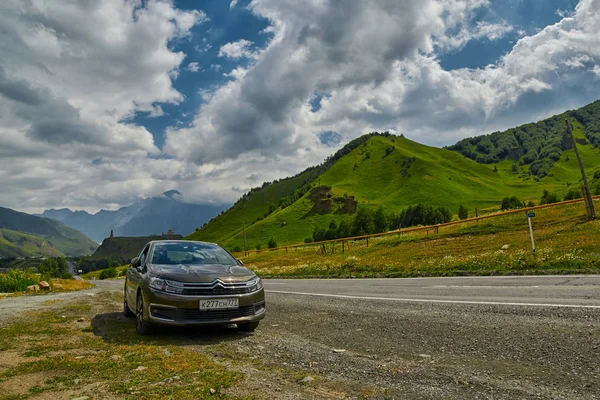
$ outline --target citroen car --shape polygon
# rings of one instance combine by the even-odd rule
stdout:
[[[251,332],[257,328],[261,319],[266,315],[264,290],[261,279],[241,262],[217,244],[193,241],[172,240],[149,241],[138,256],[133,259],[127,273],[124,288],[124,316],[136,318],[136,331],[142,335],[149,334],[155,324],[182,326],[195,325],[215,325],[236,324],[238,329]]]

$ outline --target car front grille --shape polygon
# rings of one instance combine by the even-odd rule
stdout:
[[[151,312],[154,317],[178,321],[178,320],[211,321],[228,321],[261,313],[264,309],[264,303],[260,303],[252,306],[241,307],[236,309],[222,310],[176,309],[153,307]]]
[[[182,283],[180,284],[183,290],[183,295],[198,296],[216,296],[239,295],[251,293],[254,285],[249,286],[249,282],[226,282],[216,278],[214,281],[206,283]]]
[[[201,296],[214,296],[244,294],[250,293],[250,288],[242,287],[229,287],[215,286],[217,287],[205,288],[188,288],[184,289],[183,293],[184,295]]]

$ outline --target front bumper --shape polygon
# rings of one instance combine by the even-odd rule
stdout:
[[[170,294],[153,290],[147,290],[145,304],[147,304],[147,319],[154,323],[179,326],[194,325],[215,325],[237,323],[247,323],[262,320],[266,315],[264,290],[262,289],[254,293],[237,295],[211,296],[191,296]],[[199,310],[199,300],[208,298],[212,299],[221,298],[239,298],[239,308],[223,310]]]

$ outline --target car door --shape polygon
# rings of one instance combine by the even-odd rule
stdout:
[[[142,278],[142,274],[138,271],[137,267],[130,266],[127,273],[127,283],[126,287],[128,304],[134,308],[137,300],[136,296],[138,287],[141,283]],[[147,259],[151,245],[148,243],[140,253],[138,257],[139,259],[139,266],[145,268]]]

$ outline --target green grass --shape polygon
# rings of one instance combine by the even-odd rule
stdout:
[[[132,320],[114,318],[114,313],[96,315],[89,304],[67,305],[57,311],[49,311],[29,313],[20,321],[0,328],[0,353],[8,351],[18,353],[23,361],[4,370],[0,375],[0,386],[3,382],[18,380],[23,382],[17,393],[2,393],[10,398],[26,399],[42,392],[65,398],[85,395],[102,398],[143,399],[191,399],[208,398],[221,399],[230,398],[225,390],[241,380],[241,374],[213,361],[205,355],[197,351],[189,351],[185,345],[194,343],[182,337],[179,341],[168,338],[142,338],[136,334]],[[77,322],[83,316],[83,322]]]
[[[597,234],[600,230],[600,220],[590,221],[585,220],[585,209],[582,202],[537,210],[533,223],[537,252],[532,254],[527,222],[524,213],[518,213],[440,228],[439,233],[421,231],[370,239],[368,248],[364,240],[351,242],[342,254],[341,245],[326,245],[327,255],[320,254],[317,245],[286,251],[282,250],[254,253],[242,259],[247,266],[263,277],[407,277],[432,276],[542,274],[599,273],[600,269],[600,256],[597,245]]]
[[[355,196],[361,206],[376,207],[383,206],[387,212],[398,212],[408,206],[421,202],[429,205],[447,208],[455,214],[461,204],[470,209],[470,216],[474,216],[476,207],[480,213],[497,209],[503,197],[514,194],[522,200],[538,203],[544,190],[557,193],[561,198],[569,190],[580,186],[580,173],[573,150],[566,151],[550,172],[554,175],[538,180],[523,174],[512,174],[512,161],[504,161],[498,164],[498,172],[494,172],[494,166],[480,164],[453,151],[423,145],[404,138],[375,136],[337,161],[333,166],[319,177],[320,184],[331,186],[334,196]],[[278,209],[266,218],[246,227],[246,233],[249,250],[260,244],[263,249],[272,236],[281,245],[299,243],[311,236],[315,227],[326,227],[332,219],[338,222],[350,216],[343,214],[318,215],[310,212],[314,204],[307,195],[285,209]],[[242,220],[251,221],[242,210],[243,203],[239,203],[225,213],[226,218],[220,218],[188,237],[190,239],[216,241],[231,250],[235,247],[243,248]],[[585,144],[580,150],[590,176],[600,168],[600,149]],[[266,195],[266,190],[285,192],[277,183],[249,196],[246,207],[252,206],[255,213],[268,202],[264,199],[258,200],[258,195]],[[576,137],[584,137],[582,125],[574,121]],[[285,181],[288,193],[291,189],[292,183]],[[416,158],[406,169],[407,159]],[[386,157],[387,148],[395,149]],[[526,172],[527,166],[521,166],[521,172]],[[565,161],[568,154],[570,161]]]
[[[30,272],[26,271],[16,270],[11,270],[5,274],[0,274],[0,292],[10,293],[14,292],[25,291],[28,286],[37,284],[39,281],[39,277]]]
[[[89,280],[93,278],[96,279],[100,279],[100,275],[102,274],[102,271],[106,271],[108,269],[104,269],[100,270],[89,272],[80,276],[83,278]],[[121,266],[117,267],[116,266],[117,275],[118,273],[117,277],[123,276],[126,272],[129,267],[129,264]]]
[[[41,237],[33,235],[5,229],[0,229],[0,257],[48,257],[64,257],[64,254],[49,244],[47,240]]]

